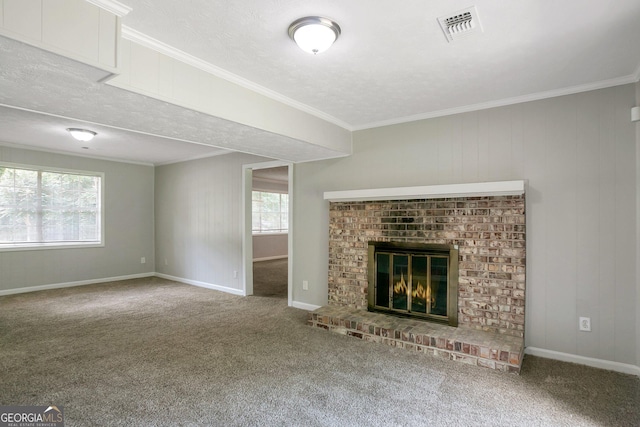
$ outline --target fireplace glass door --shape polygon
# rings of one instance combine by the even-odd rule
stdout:
[[[452,271],[453,267],[457,270],[457,257],[454,263],[450,263],[451,257],[449,250],[441,250],[409,251],[402,249],[382,248],[373,252],[374,268],[375,274],[369,278],[374,280],[374,287],[370,285],[369,292],[370,309],[389,312],[417,317],[427,318],[452,324],[457,324],[457,298],[451,299],[451,283],[455,281],[457,286],[457,271]]]

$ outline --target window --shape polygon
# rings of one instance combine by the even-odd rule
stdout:
[[[0,164],[0,248],[23,248],[96,244],[102,244],[102,174],[88,172],[53,170],[29,166]]]
[[[252,229],[253,233],[286,233],[288,230],[288,194],[268,192],[252,191]]]

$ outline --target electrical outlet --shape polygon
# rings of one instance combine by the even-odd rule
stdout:
[[[145,257],[141,257],[140,262],[141,264],[145,264],[146,263],[146,259]]]
[[[588,317],[580,317],[579,320],[579,330],[581,331],[585,331],[590,332],[591,330],[591,319]]]
[[[303,290],[307,291],[309,289],[309,285],[307,280],[305,280],[302,282],[302,286]]]
[[[237,278],[238,276],[238,271],[233,271],[233,278]]]
[[[168,261],[166,257],[164,260],[164,264],[167,265],[168,265]]]

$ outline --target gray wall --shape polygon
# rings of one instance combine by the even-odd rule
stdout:
[[[640,121],[635,123],[636,137],[636,222],[636,282],[637,286],[636,297],[636,343],[637,365],[640,366]],[[636,99],[635,106],[640,106],[640,81],[635,84],[636,90]]]
[[[253,257],[254,261],[258,261],[277,258],[286,258],[288,255],[288,234],[253,234]]]
[[[264,161],[261,157],[236,153],[156,167],[155,195],[156,241],[156,271],[163,274],[206,284],[238,290],[242,290],[242,165]]]
[[[252,189],[255,191],[262,191],[271,192],[288,193],[288,182],[283,182],[272,180],[261,179],[254,176],[252,180]]]
[[[67,249],[50,249],[0,252],[0,290],[6,290],[56,284],[62,284],[155,272],[153,208],[154,167],[114,162],[0,146],[0,161],[15,163],[100,172],[105,173],[105,246],[97,248]],[[141,257],[146,257],[146,264],[140,264]]]
[[[528,179],[527,202],[527,291],[526,346],[630,364],[638,364],[636,317],[639,309],[636,270],[636,166],[635,129],[630,120],[630,107],[635,104],[634,84],[492,109],[362,131],[354,133],[354,154],[347,158],[295,165],[294,174],[293,301],[324,306],[327,302],[328,226],[328,202],[323,200],[323,191]],[[578,316],[591,316],[593,333],[578,332]],[[309,291],[302,291],[302,280],[309,280]]]

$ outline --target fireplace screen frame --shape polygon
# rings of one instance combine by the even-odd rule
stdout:
[[[427,244],[392,242],[369,242],[368,244],[368,310],[421,319],[456,326],[458,325],[458,283],[459,273],[458,269],[459,259],[458,245],[440,244]],[[393,298],[393,283],[389,283],[390,304],[386,306],[380,306],[376,304],[376,281],[378,276],[377,253],[387,253],[391,255],[427,257],[446,257],[448,261],[448,280],[446,312],[446,316],[411,311],[411,304],[407,302],[407,310],[395,309],[391,302]],[[407,271],[407,292],[409,301],[413,286],[411,271]],[[393,274],[390,274],[390,281],[392,282]]]

